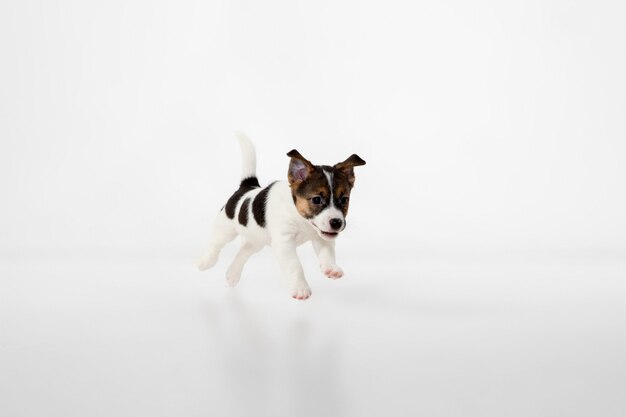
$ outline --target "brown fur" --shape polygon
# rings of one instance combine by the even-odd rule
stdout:
[[[312,173],[303,181],[295,181],[290,183],[294,200],[296,207],[301,215],[306,218],[311,218],[315,216],[325,208],[325,205],[314,205],[310,199],[319,195],[326,201],[330,195],[330,192],[327,179],[320,167],[315,167]]]
[[[342,197],[348,197],[355,181],[353,167],[366,164],[361,158],[354,154],[344,161],[333,166],[315,166],[294,149],[287,154],[291,159],[290,167],[288,173],[288,178],[296,208],[301,215],[308,219],[314,217],[331,204],[329,200],[331,193],[325,171],[332,173],[333,177],[332,192],[335,207],[341,210],[346,217],[350,201],[343,205],[339,203]],[[313,204],[311,199],[316,196],[321,196],[325,204],[317,205]]]

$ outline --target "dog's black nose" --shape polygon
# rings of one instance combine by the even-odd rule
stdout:
[[[332,229],[337,230],[341,228],[343,223],[341,219],[338,218],[334,218],[330,220],[330,225]]]

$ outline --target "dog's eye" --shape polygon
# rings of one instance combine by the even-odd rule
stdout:
[[[316,205],[318,205],[322,204],[322,198],[320,196],[316,196],[312,198],[311,197],[311,202]]]
[[[344,196],[340,198],[340,203],[342,206],[347,204],[348,200],[348,199],[349,198]]]

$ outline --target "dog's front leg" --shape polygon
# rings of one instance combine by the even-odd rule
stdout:
[[[312,242],[314,250],[319,260],[322,273],[332,279],[337,279],[343,277],[343,270],[336,264],[335,257],[335,241],[327,241],[319,239],[314,239]]]
[[[283,275],[287,281],[292,297],[296,299],[303,300],[309,298],[311,294],[311,290],[305,278],[302,266],[297,256],[296,247],[291,239],[279,238],[281,239],[273,239],[272,246],[273,251],[277,259]]]

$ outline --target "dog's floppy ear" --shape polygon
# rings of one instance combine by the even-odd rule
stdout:
[[[297,150],[294,149],[287,153],[287,156],[291,157],[288,173],[288,177],[290,185],[304,181],[314,170],[313,164],[301,155]]]
[[[352,154],[351,156],[344,161],[339,163],[334,166],[334,168],[342,172],[347,176],[351,186],[353,186],[355,181],[355,177],[353,167],[358,166],[365,165],[366,162],[356,154]]]

